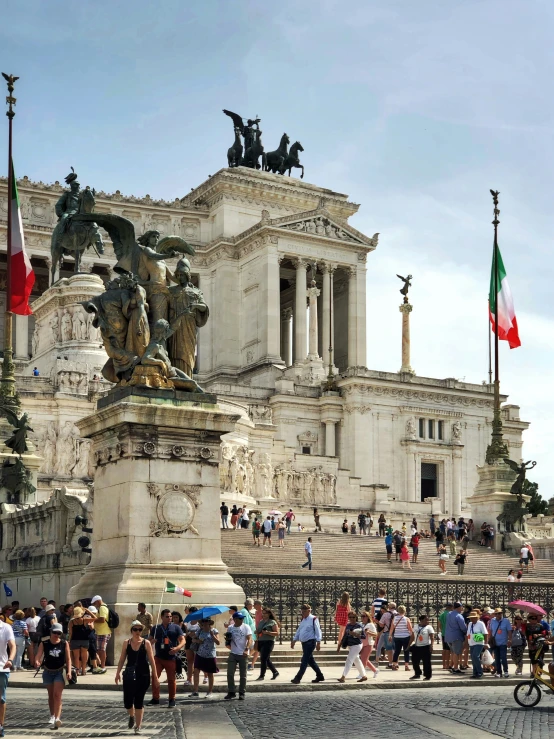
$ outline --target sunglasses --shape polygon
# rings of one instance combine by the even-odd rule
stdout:
[[[142,630],[142,629],[137,627],[133,627],[131,630],[131,631],[136,632],[141,632]]]

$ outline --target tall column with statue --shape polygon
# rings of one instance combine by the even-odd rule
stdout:
[[[411,286],[412,275],[405,276],[397,275],[404,283],[400,291],[403,296],[403,302],[399,308],[402,315],[402,364],[400,369],[400,373],[406,373],[414,376],[415,373],[410,364],[410,314],[413,308],[408,299],[408,291]]]

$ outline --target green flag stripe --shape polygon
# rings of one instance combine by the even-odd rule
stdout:
[[[489,308],[491,313],[494,314],[496,309],[495,281],[494,266],[495,268],[494,249],[493,252],[493,258],[491,268],[491,277],[489,295]],[[502,288],[502,281],[506,276],[506,272],[499,247],[495,246],[497,260],[498,272],[497,285],[498,293]]]

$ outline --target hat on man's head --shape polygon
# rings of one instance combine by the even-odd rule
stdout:
[[[96,595],[91,599],[91,603],[93,604],[98,601],[101,601],[102,599],[100,595]]]
[[[232,614],[233,619],[234,618],[244,619],[245,615],[242,613],[238,611]]]
[[[49,604],[44,608],[45,612],[55,611],[55,606]]]
[[[63,633],[63,629],[61,624],[57,623],[54,623],[51,628],[51,632],[56,633],[62,634]]]
[[[498,613],[502,614],[503,613],[503,609],[499,607],[498,607],[494,609],[494,613],[496,614]]]

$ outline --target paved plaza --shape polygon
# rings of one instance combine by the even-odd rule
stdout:
[[[364,739],[368,736],[401,736],[405,739],[418,739],[424,736],[465,738],[508,737],[512,739],[551,739],[554,735],[554,701],[546,695],[537,708],[525,712],[516,705],[512,696],[513,687],[499,687],[485,689],[443,690],[438,688],[402,690],[332,692],[248,695],[246,702],[224,702],[219,694],[211,703],[204,702],[186,705],[186,700],[179,696],[176,710],[167,710],[162,699],[161,707],[147,708],[142,736],[167,739],[282,739],[289,737],[332,739],[346,735],[351,739]],[[66,739],[88,739],[94,737],[131,736],[120,696],[112,691],[65,691],[63,724],[58,733]],[[12,689],[9,693],[6,735],[15,739],[48,737],[54,733],[47,728],[46,693],[36,690]]]

